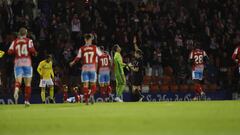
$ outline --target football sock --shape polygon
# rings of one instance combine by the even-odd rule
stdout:
[[[89,96],[89,92],[88,87],[83,86],[85,87],[83,87],[84,97],[85,103],[89,102],[88,101]]]
[[[94,95],[96,92],[96,84],[93,84],[91,87],[91,95]]]
[[[66,102],[68,97],[67,91],[64,91],[63,94],[63,98],[64,102]]]
[[[41,90],[41,96],[42,102],[45,102],[46,98],[45,100],[45,89],[43,87]]]
[[[53,101],[54,97],[54,86],[50,87],[50,91],[49,89],[50,93],[49,91],[50,95],[50,99],[52,99]]]
[[[29,101],[30,100],[31,92],[31,87],[29,86],[25,86],[25,101]]]

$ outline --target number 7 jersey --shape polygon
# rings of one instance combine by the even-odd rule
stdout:
[[[33,42],[31,39],[27,38],[18,38],[14,40],[11,45],[8,51],[8,54],[13,55],[15,55],[14,65],[17,66],[21,67],[22,66],[32,66],[31,56],[34,55],[36,55],[36,51],[34,47]]]

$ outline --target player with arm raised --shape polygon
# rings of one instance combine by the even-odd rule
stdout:
[[[143,79],[143,55],[142,51],[138,48],[136,37],[134,37],[133,40],[134,47],[135,49],[133,57],[133,59],[129,65],[130,68],[132,72],[132,92],[134,96],[134,101],[140,101],[140,102],[142,101],[144,97],[141,92],[142,87],[141,87]]]
[[[30,104],[29,99],[30,101],[31,91],[32,71],[32,65],[31,56],[36,56],[37,53],[34,47],[33,42],[31,39],[27,38],[27,29],[25,28],[20,28],[19,33],[19,37],[13,41],[8,51],[8,54],[16,56],[15,57],[14,64],[15,84],[15,85],[14,97],[16,105],[18,103],[18,99],[19,95],[18,94],[22,83],[22,79],[24,79],[25,87],[25,106],[29,106]]]
[[[85,45],[80,48],[78,53],[76,57],[70,64],[70,66],[72,66],[78,61],[81,59],[82,65],[81,81],[83,82],[83,89],[85,102],[88,106],[89,98],[90,98],[92,105],[94,102],[94,95],[96,91],[97,69],[97,64],[98,56],[101,56],[102,53],[101,52],[97,47],[97,46],[92,44],[93,38],[94,37],[90,34],[86,34],[84,35]],[[90,87],[91,85],[91,89]]]
[[[39,86],[41,89],[41,95],[42,103],[45,103],[45,98],[46,98],[45,96],[46,86],[48,86],[50,90],[49,89],[50,97],[50,103],[54,103],[54,84],[53,82],[54,78],[54,74],[52,66],[52,55],[48,55],[45,60],[41,61],[38,66],[37,69],[38,72],[40,76],[41,81],[40,79],[40,83]]]
[[[111,93],[112,89],[110,85],[110,74],[111,62],[111,58],[108,52],[104,51],[104,47],[100,47],[102,53],[103,51],[103,54],[102,55],[98,57],[98,80],[100,87],[100,91],[101,95],[104,100],[104,101],[108,101]]]
[[[202,83],[201,85],[203,78],[203,74],[205,66],[205,64],[208,59],[208,57],[205,51],[201,49],[200,48],[200,43],[195,43],[195,47],[194,48],[191,52],[189,58],[190,62],[192,66],[192,78],[194,82],[194,84],[195,96],[193,100],[197,100],[199,96],[201,97],[205,95],[204,91],[203,90]]]

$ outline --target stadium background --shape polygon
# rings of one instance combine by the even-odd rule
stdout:
[[[131,53],[133,49],[132,39],[133,35],[137,35],[138,43],[144,54],[145,71],[144,86],[149,87],[150,93],[167,92],[189,92],[193,91],[191,76],[191,68],[187,62],[189,53],[193,45],[194,40],[199,39],[202,43],[202,47],[208,54],[210,61],[206,68],[204,85],[206,91],[219,93],[224,92],[224,98],[232,98],[231,94],[237,91],[238,87],[238,74],[236,71],[236,66],[231,59],[234,48],[240,43],[240,21],[239,12],[240,2],[236,0],[229,1],[221,0],[173,0],[169,1],[159,0],[145,0],[141,1],[127,0],[55,0],[0,0],[0,49],[6,51],[14,38],[20,26],[26,26],[29,30],[29,36],[34,40],[35,46],[40,55],[33,59],[34,74],[33,83],[33,95],[39,95],[40,91],[38,87],[39,79],[36,69],[38,62],[44,58],[46,54],[50,53],[54,55],[55,70],[56,78],[55,77],[56,87],[60,86],[60,82],[65,83],[72,83],[77,81],[80,73],[79,64],[71,68],[67,65],[76,54],[77,49],[83,44],[82,33],[94,33],[96,44],[105,46],[109,51],[116,42],[123,48],[123,56],[125,62],[131,61]],[[11,97],[13,88],[13,67],[11,57],[7,56],[0,60],[1,81],[0,92],[1,97]],[[61,93],[61,88],[56,88],[58,93]],[[80,25],[80,30],[77,26]]]

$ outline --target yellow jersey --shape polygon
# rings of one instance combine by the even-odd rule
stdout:
[[[54,73],[52,68],[52,64],[51,60],[48,64],[48,62],[45,61],[47,60],[44,60],[40,62],[38,66],[37,70],[40,75],[40,76],[44,77],[41,79],[49,79],[54,78]]]

